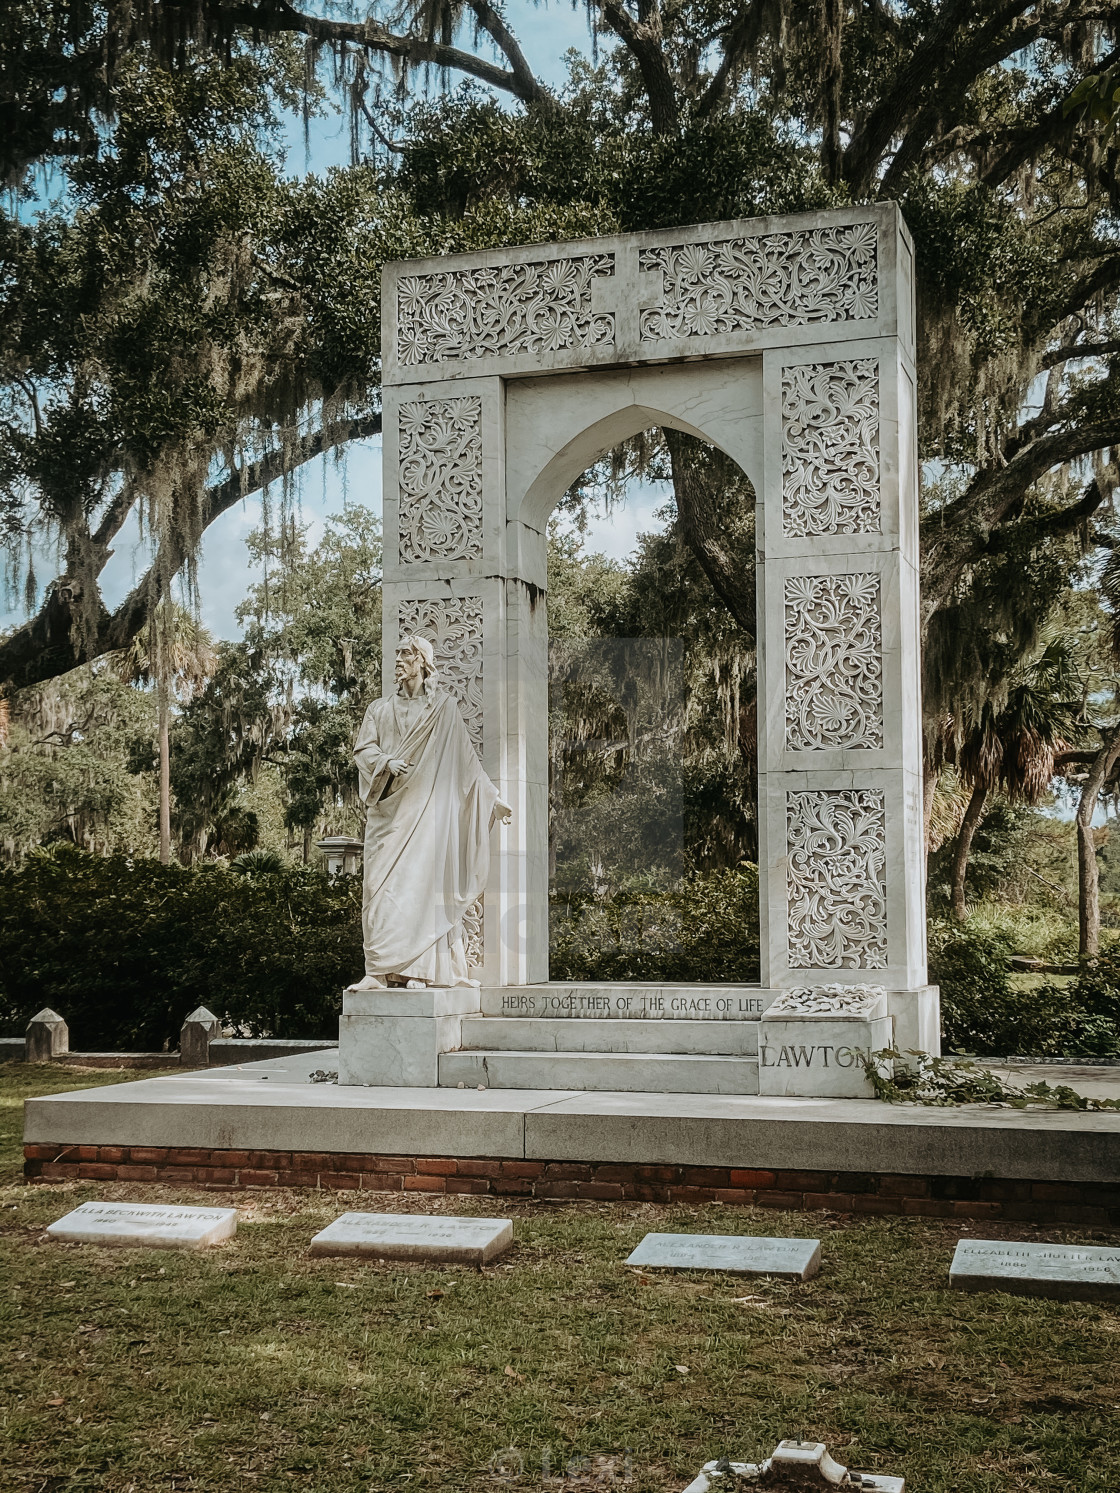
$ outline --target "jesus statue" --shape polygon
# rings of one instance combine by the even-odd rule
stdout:
[[[365,991],[394,985],[412,989],[478,984],[468,976],[462,917],[485,889],[489,870],[489,835],[496,818],[508,823],[512,814],[481,767],[455,699],[438,685],[432,644],[420,635],[404,639],[395,664],[396,691],[369,705],[355,743],[360,796],[366,807],[363,882],[363,935],[366,977],[350,989]]]

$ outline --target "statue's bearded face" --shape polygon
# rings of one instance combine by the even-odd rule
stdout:
[[[423,680],[426,674],[424,657],[418,649],[411,647],[405,647],[398,652],[395,665],[395,679],[398,684],[414,684]]]

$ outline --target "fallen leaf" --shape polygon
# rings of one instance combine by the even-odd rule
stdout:
[[[444,1290],[440,1289],[435,1289],[426,1293],[428,1299],[436,1299],[441,1298],[446,1294]]]
[[[72,1280],[60,1283],[59,1289],[64,1289],[76,1286],[77,1282]]]
[[[63,1398],[54,1398],[46,1402],[49,1407],[59,1407],[63,1406],[64,1402]]]
[[[690,1373],[690,1370],[688,1366],[678,1364],[673,1366],[677,1372],[686,1375]]]
[[[503,1371],[504,1375],[519,1382],[523,1382],[524,1376],[513,1369],[512,1366],[507,1364]]]

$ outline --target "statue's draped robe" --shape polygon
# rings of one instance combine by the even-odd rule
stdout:
[[[361,798],[367,807],[363,880],[363,930],[366,974],[421,979],[431,984],[452,985],[467,978],[462,922],[464,913],[484,891],[489,871],[489,836],[498,800],[497,790],[483,771],[455,701],[444,690],[430,686],[413,700],[399,693],[371,703],[354,744]],[[389,768],[390,758],[412,763],[409,773],[393,777]]]

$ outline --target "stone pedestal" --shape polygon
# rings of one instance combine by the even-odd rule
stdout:
[[[893,1046],[893,1022],[888,1012],[887,993],[879,987],[843,986],[788,991],[773,1002],[759,1024],[759,1094],[789,1097],[874,1097],[874,1088],[864,1066],[871,1054]]]
[[[50,1008],[44,1008],[31,1019],[26,1029],[25,1046],[25,1060],[30,1063],[47,1062],[69,1052],[68,1026],[64,1019]]]
[[[339,1033],[339,1084],[398,1087],[438,1087],[440,1054],[460,1048],[463,1017],[480,1013],[479,989],[464,987],[455,989],[433,988],[416,991],[393,989],[368,991],[344,990]]]

